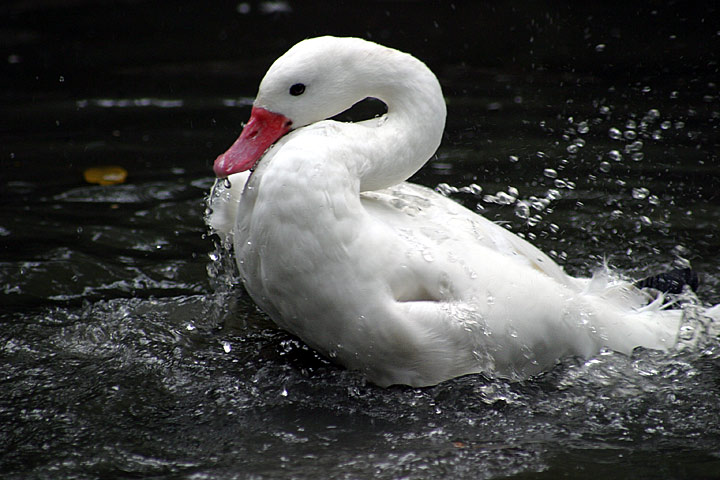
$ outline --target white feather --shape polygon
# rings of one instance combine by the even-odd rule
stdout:
[[[235,254],[244,286],[255,301],[277,324],[348,367],[362,371],[376,384],[430,385],[460,375],[478,372],[520,380],[551,367],[566,355],[591,356],[606,347],[629,354],[636,346],[665,350],[675,346],[683,313],[667,309],[631,284],[600,273],[590,280],[570,277],[548,256],[516,235],[427,188],[403,182],[434,153],[440,142],[445,120],[445,106],[438,81],[425,65],[408,55],[362,40],[325,37],[301,42],[275,62],[262,82],[255,105],[284,115],[302,126],[284,137],[266,153],[248,180],[231,178],[232,188],[215,191],[210,224],[223,235],[234,235]],[[352,124],[324,120],[368,96],[382,99],[388,106],[387,115],[375,121]],[[307,84],[306,94],[295,98],[287,94],[287,86],[296,83]],[[717,306],[708,313],[720,315]]]

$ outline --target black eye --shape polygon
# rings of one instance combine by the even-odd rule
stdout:
[[[298,96],[305,92],[305,85],[301,83],[297,83],[297,84],[292,85],[289,90],[289,93],[294,96]]]

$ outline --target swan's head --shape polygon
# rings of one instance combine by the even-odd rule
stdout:
[[[346,110],[359,101],[371,95],[378,76],[364,61],[371,57],[394,51],[368,41],[352,38],[319,37],[300,42],[275,61],[261,82],[250,119],[236,142],[215,161],[214,169],[217,176],[223,178],[235,173],[251,169],[271,145],[291,130],[329,118]]]

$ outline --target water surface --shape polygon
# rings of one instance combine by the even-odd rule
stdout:
[[[606,262],[619,274],[634,278],[690,264],[701,273],[698,296],[685,299],[690,319],[695,306],[720,303],[720,220],[718,59],[720,32],[717,13],[706,9],[561,6],[520,10],[512,5],[431,7],[419,2],[376,2],[368,11],[341,4],[330,15],[314,2],[220,2],[212,9],[190,2],[78,2],[69,6],[48,2],[15,2],[2,7],[3,71],[0,209],[0,469],[7,478],[496,478],[500,477],[703,478],[720,477],[720,340],[697,329],[698,346],[670,354],[639,350],[629,357],[605,351],[589,361],[566,359],[551,372],[516,384],[474,374],[427,389],[379,388],[321,358],[296,339],[280,331],[254,306],[232,275],[232,260],[218,248],[204,226],[205,196],[213,182],[211,161],[233,141],[247,115],[258,82],[271,60],[300,38],[323,33],[354,34],[402,48],[422,58],[438,73],[449,103],[447,132],[440,151],[413,180],[438,189],[534,242],[575,275],[589,275]],[[120,165],[128,171],[127,183],[111,186],[87,185],[82,171],[97,165]]]

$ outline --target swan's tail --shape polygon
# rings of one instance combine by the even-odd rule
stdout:
[[[663,302],[663,297],[659,297],[655,301],[645,307],[625,315],[622,322],[614,324],[607,322],[605,333],[608,347],[620,352],[629,353],[637,346],[656,350],[675,351],[698,350],[718,341],[720,337],[720,304],[709,308],[704,308],[695,303],[684,303],[681,308],[667,308],[671,305]]]
[[[628,353],[636,346],[667,351],[674,350],[697,349],[720,338],[720,304],[708,308],[702,307],[694,292],[699,283],[697,274],[689,268],[671,270],[633,283],[618,277],[608,268],[596,273],[585,286],[585,292],[596,299],[599,325],[602,325],[607,346],[617,351]]]

